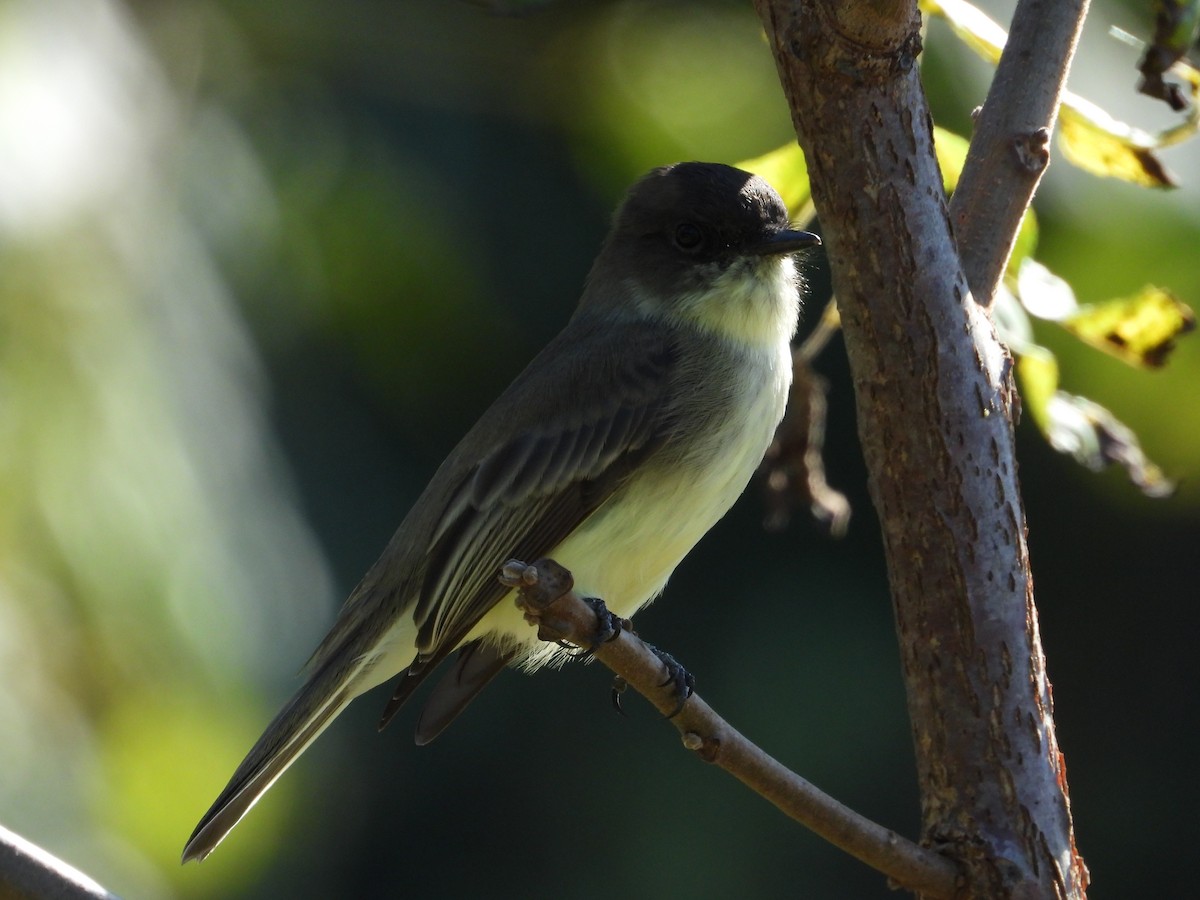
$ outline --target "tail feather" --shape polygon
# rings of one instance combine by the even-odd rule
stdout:
[[[363,688],[365,662],[359,658],[349,666],[337,665],[337,658],[327,660],[285,705],[250,751],[218,798],[202,818],[184,848],[181,861],[202,860],[213,850],[271,786]]]
[[[425,745],[433,741],[469,704],[488,683],[516,657],[518,651],[511,649],[502,650],[481,640],[477,640],[461,648],[453,666],[432,690],[419,717],[415,738],[418,745]]]

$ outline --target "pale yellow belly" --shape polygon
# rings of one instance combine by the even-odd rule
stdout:
[[[549,555],[572,572],[578,594],[603,599],[611,612],[628,618],[658,595],[680,561],[736,501],[763,457],[783,410],[782,390],[778,387],[751,399],[741,429],[712,437],[711,446],[718,448],[700,470],[694,465],[679,465],[666,472],[639,474]],[[523,664],[531,670],[563,656],[554,644],[538,644],[534,628],[525,623],[510,593],[482,619],[467,640],[486,636],[506,642],[513,641],[530,646],[530,654]]]

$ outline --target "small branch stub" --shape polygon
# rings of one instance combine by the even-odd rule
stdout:
[[[538,638],[545,641],[570,640],[570,623],[556,620],[550,614],[551,608],[574,588],[573,577],[569,571],[552,560],[544,559],[530,566],[518,560],[510,560],[501,569],[499,579],[505,585],[518,589],[518,606],[522,609],[526,622],[539,627]]]
[[[1013,146],[1018,162],[1024,170],[1034,174],[1039,173],[1047,167],[1050,160],[1049,146],[1050,134],[1047,128],[1041,127],[1029,133],[1021,135],[1014,139]]]

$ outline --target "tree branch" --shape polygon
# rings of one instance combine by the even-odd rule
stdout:
[[[852,512],[848,498],[827,483],[823,456],[827,411],[828,382],[813,368],[814,360],[838,329],[839,321],[835,299],[830,299],[817,325],[804,342],[793,350],[793,380],[788,399],[786,413],[777,430],[760,468],[764,487],[764,504],[767,510],[763,526],[769,531],[781,531],[788,523],[796,506],[803,501],[814,520],[822,525],[832,537],[841,538],[847,530]]]
[[[1008,39],[985,102],[978,115],[967,158],[950,204],[950,215],[963,270],[976,301],[989,306],[1012,251],[1021,218],[1028,207],[1049,160],[1048,146],[1068,73],[1090,0],[1020,0],[1016,8]]]
[[[754,0],[766,30],[802,148],[832,272],[855,389],[859,432],[883,534],[922,795],[923,840],[961,862],[967,879],[961,897],[1083,897],[1087,873],[1075,849],[1063,762],[1056,743],[1049,686],[1039,637],[1014,451],[1012,419],[1016,401],[1008,358],[986,315],[973,300],[959,262],[933,147],[932,122],[916,68],[920,39],[917,5],[830,0]]]
[[[933,898],[952,898],[958,874],[953,862],[857,814],[785,767],[735,730],[696,694],[692,692],[680,709],[679,698],[671,680],[663,681],[663,661],[625,623],[611,639],[595,644],[599,622],[595,610],[573,592],[571,574],[552,560],[542,559],[529,566],[514,560],[505,566],[500,580],[519,589],[519,603],[531,624],[539,625],[539,638],[551,641],[564,640],[583,648],[645,697],[678,729],[686,748],[695,751],[700,758],[721,767],[802,825],[909,889]]]
[[[31,842],[0,826],[0,898],[41,898],[45,900],[119,900],[90,878]]]

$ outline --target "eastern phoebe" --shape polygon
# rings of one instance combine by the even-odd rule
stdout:
[[[539,641],[497,576],[506,560],[552,557],[571,571],[580,594],[602,598],[618,616],[628,617],[659,594],[678,562],[735,502],[761,460],[784,411],[792,376],[790,341],[798,320],[800,281],[791,254],[820,242],[814,234],[790,229],[786,209],[776,191],[761,178],[728,166],[693,162],[655,169],[634,185],[620,206],[572,319],[487,411],[445,461],[355,591],[308,663],[306,681],[272,721],[186,843],[182,861],[205,858],[280,775],[355,697],[400,673],[381,728],[422,681],[456,649],[457,660],[431,693],[417,724],[417,743],[429,743],[506,664],[530,670],[563,658],[562,648]]]

